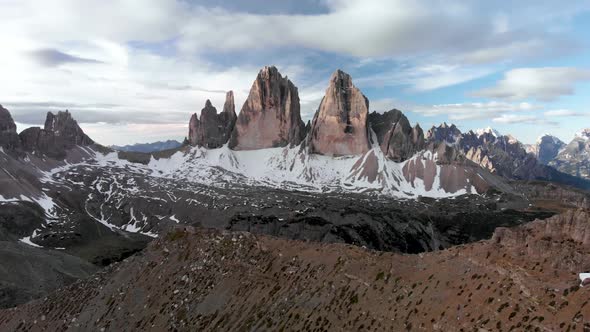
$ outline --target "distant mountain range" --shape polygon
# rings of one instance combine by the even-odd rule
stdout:
[[[118,151],[131,152],[152,153],[171,149],[176,149],[182,145],[182,143],[175,140],[168,140],[164,141],[159,141],[151,143],[138,143],[130,145],[119,146],[115,145],[111,145],[110,148]]]

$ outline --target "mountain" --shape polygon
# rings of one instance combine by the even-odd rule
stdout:
[[[565,172],[561,169],[554,167],[551,161],[548,166],[543,164],[534,153],[530,153],[531,148],[526,146],[510,135],[502,135],[497,131],[491,128],[463,133],[454,125],[444,123],[438,126],[434,126],[427,132],[426,137],[427,142],[444,143],[460,151],[469,160],[497,175],[510,180],[539,180],[552,181],[585,189],[590,189],[590,182],[569,172]],[[548,144],[543,144],[543,155],[546,159],[545,153],[549,153]]]
[[[534,145],[526,146],[527,152],[534,154],[541,163],[545,164],[549,164],[552,160],[556,158],[559,153],[566,145],[566,144],[556,137],[548,134],[545,134],[537,139],[536,143]]]
[[[417,255],[376,252],[353,246],[288,240],[244,233],[187,228],[179,228],[152,242],[143,253],[107,268],[93,277],[79,281],[46,297],[11,310],[0,311],[0,326],[9,331],[48,330],[125,330],[131,327],[138,330],[317,330],[424,330],[431,331],[490,330],[573,331],[588,327],[583,318],[589,315],[587,287],[580,287],[579,273],[590,268],[590,248],[587,236],[589,215],[584,211],[572,211],[512,229],[498,228],[491,239],[435,252]]]
[[[12,150],[16,149],[20,147],[20,140],[16,130],[16,125],[9,111],[0,105],[0,146],[8,150]]]
[[[196,113],[192,115],[189,124],[189,134],[188,139],[190,144],[194,146],[202,146],[208,148],[217,148],[222,146],[228,142],[237,118],[235,110],[233,91],[228,91],[223,111],[218,115],[216,108],[212,106],[211,102],[207,99],[205,107],[201,110],[200,117],[198,119]]]
[[[583,178],[590,179],[590,129],[584,129],[575,135],[574,139],[568,144],[562,148],[556,157],[549,162],[550,165],[563,172],[575,176]]]
[[[283,77],[275,66],[265,66],[259,73],[252,86],[248,96],[237,118],[231,137],[229,146],[235,150],[251,150],[299,145],[305,136],[305,126],[300,116],[300,102],[297,88],[287,77]]]
[[[369,101],[353,84],[350,75],[338,70],[332,74],[328,87],[317,111],[311,123],[311,131],[309,136],[309,146],[310,152],[329,156],[356,155],[365,153],[370,149],[368,117]]]
[[[23,149],[26,151],[37,153],[57,158],[62,158],[66,157],[67,151],[77,146],[88,146],[94,144],[94,141],[87,136],[72,117],[70,112],[67,110],[64,112],[60,111],[55,115],[49,111],[47,114],[45,124],[43,129],[36,127],[31,127],[24,130],[19,134]]]
[[[424,134],[422,128],[417,124],[412,128],[408,120],[401,111],[395,109],[382,113],[373,112],[368,115],[369,122],[383,153],[390,159],[397,162],[401,162],[410,158],[419,151],[423,150],[425,146]]]
[[[169,140],[165,141],[159,141],[151,143],[138,143],[131,145],[127,145],[121,146],[113,145],[109,147],[115,150],[127,152],[134,152],[149,153],[179,148],[183,144],[175,140]]]

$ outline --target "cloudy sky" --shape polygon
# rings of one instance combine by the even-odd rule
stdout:
[[[103,144],[124,144],[169,139],[181,139],[186,135],[189,115],[200,110],[208,98],[221,109],[225,91],[234,89],[239,110],[257,73],[262,66],[274,64],[299,87],[304,121],[312,117],[324,92],[330,75],[337,67],[351,74],[355,83],[369,99],[371,111],[385,111],[394,107],[403,110],[413,123],[418,122],[424,128],[446,121],[455,123],[463,130],[491,126],[528,144],[544,133],[552,133],[568,143],[577,131],[590,125],[590,54],[588,34],[590,30],[590,2],[530,0],[511,1],[407,0],[233,0],[127,0],[116,1],[98,0],[0,0],[0,64],[0,103],[11,111],[21,130],[28,126],[43,124],[46,111],[69,109],[91,137]]]

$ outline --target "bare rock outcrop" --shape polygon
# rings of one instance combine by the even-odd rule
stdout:
[[[216,108],[212,106],[211,102],[207,99],[205,107],[201,111],[200,118],[197,117],[196,113],[192,115],[189,124],[189,143],[194,146],[202,146],[208,148],[218,148],[227,143],[235,124],[236,120],[233,92],[229,91],[226,96],[226,99],[223,111],[218,114]]]
[[[310,152],[320,154],[332,156],[349,155],[358,155],[367,152],[370,147],[368,129],[368,117],[369,101],[352,82],[352,77],[338,69],[331,77],[329,85],[312,122],[309,138]]]
[[[573,241],[585,246],[590,246],[590,215],[586,210],[580,209],[570,209],[561,214],[542,220],[536,220],[525,225],[515,228],[497,228],[492,238],[495,242],[510,246],[516,246],[524,243],[531,244],[529,247],[534,247],[532,244],[540,239],[567,240]]]
[[[424,148],[425,144],[423,131],[419,125],[412,127],[407,118],[401,111],[394,109],[381,114],[376,112],[370,113],[368,118],[371,127],[375,133],[379,144],[384,154],[389,158],[397,162],[406,160],[416,153]]]
[[[66,110],[54,114],[48,111],[44,128],[35,127],[31,127],[24,130],[19,134],[23,149],[27,151],[36,151],[45,154],[49,156],[58,158],[64,156],[66,151],[76,146],[86,146],[94,144],[94,141],[84,133],[72,116],[70,112]]]
[[[6,148],[10,150],[17,149],[20,145],[20,141],[16,129],[16,125],[9,111],[0,104],[0,147]]]
[[[249,95],[239,114],[230,139],[230,148],[237,150],[248,150],[299,145],[305,137],[305,125],[301,119],[300,112],[300,102],[297,87],[286,77],[281,76],[277,68],[273,66],[266,66],[259,73],[251,88]]]

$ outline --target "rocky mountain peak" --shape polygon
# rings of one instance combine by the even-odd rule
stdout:
[[[312,122],[310,139],[309,144],[311,152],[326,155],[355,155],[367,152],[370,148],[368,133],[368,117],[369,101],[353,83],[351,76],[338,69],[331,77],[329,85]]]
[[[445,122],[438,126],[432,126],[426,134],[426,140],[429,142],[445,142],[449,144],[456,144],[459,139],[460,139],[462,134],[460,130],[453,124],[449,125]]]
[[[232,90],[231,90],[226,93],[226,97],[223,110],[224,113],[233,114],[234,117],[236,117],[234,95]],[[233,130],[233,126],[232,124],[232,128]]]
[[[218,114],[216,109],[209,100],[206,101],[205,106],[201,111],[199,119],[195,113],[191,117],[189,123],[189,143],[194,146],[202,146],[208,148],[218,148],[227,143],[235,124],[236,119],[235,108],[233,100],[233,92],[229,91],[226,95],[226,99],[223,112]]]
[[[0,104],[0,147],[6,148],[11,150],[16,148],[20,146],[20,143],[16,129],[16,125],[9,111]]]
[[[67,110],[65,111],[59,111],[55,116],[52,112],[48,112],[45,123],[44,130],[51,132],[57,137],[63,137],[63,143],[67,145],[89,145],[94,143],[83,131],[79,126],[76,120],[74,120],[70,112]]]
[[[282,77],[277,68],[273,66],[265,66],[259,73],[252,86],[249,95],[242,108],[237,118],[236,123],[230,139],[230,147],[237,150],[250,150],[276,147],[293,146],[300,144],[305,136],[305,127],[300,115],[300,102],[297,87],[286,77]],[[233,100],[233,93],[230,98]]]
[[[586,140],[590,140],[590,128],[586,128],[580,131],[581,132],[576,133],[575,138],[578,139]]]
[[[540,162],[544,164],[548,164],[552,160],[559,154],[560,150],[564,148],[566,144],[556,137],[548,134],[546,134],[539,137],[534,145],[528,148],[527,151],[534,154]]]
[[[488,126],[489,127],[477,129],[475,133],[479,136],[488,135],[490,135],[497,138],[502,136],[499,131],[498,131],[495,129]]]
[[[93,140],[85,134],[69,111],[59,111],[56,115],[49,111],[47,114],[44,128],[32,127],[23,130],[19,135],[23,148],[28,151],[36,151],[51,157],[60,158],[65,156],[66,151],[78,145],[83,146],[94,144]]]
[[[382,114],[375,112],[370,113],[368,118],[371,127],[376,136],[381,149],[386,156],[391,159],[398,162],[405,160],[424,148],[424,134],[419,124],[412,128],[406,116],[400,111],[395,108]]]

